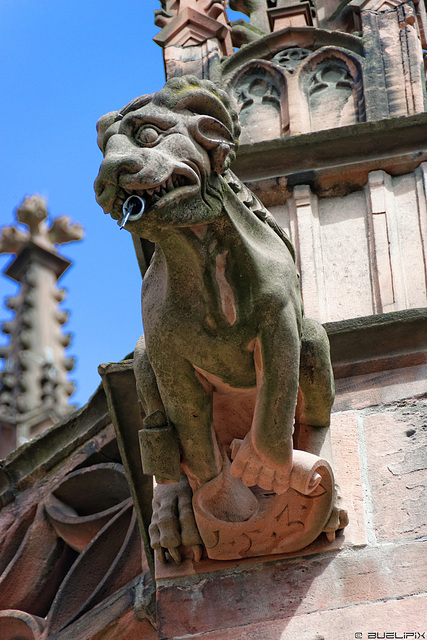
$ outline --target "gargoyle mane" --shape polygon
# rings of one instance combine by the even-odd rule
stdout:
[[[255,215],[261,220],[271,227],[286,245],[291,254],[294,261],[296,260],[295,251],[293,244],[287,234],[277,222],[271,213],[264,206],[261,202],[246,186],[232,171],[228,170],[223,176],[228,185],[250,213]]]

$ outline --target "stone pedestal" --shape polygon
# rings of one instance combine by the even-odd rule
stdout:
[[[387,594],[390,586],[386,569],[380,569],[383,562],[387,564],[400,562],[388,549],[364,549],[367,542],[362,489],[362,475],[359,463],[357,435],[358,424],[355,412],[334,414],[332,421],[331,432],[336,476],[346,499],[350,523],[331,543],[323,533],[307,548],[292,554],[273,555],[239,560],[220,561],[203,558],[198,564],[187,558],[181,565],[156,563],[157,607],[158,635],[162,640],[187,637],[246,640],[260,638],[267,640],[315,639],[317,620],[324,622],[324,628],[339,623],[335,609],[342,607],[343,600],[352,605],[367,601],[367,588],[372,595],[375,590],[370,578],[362,575],[382,571],[387,584],[382,585],[382,593]],[[359,628],[355,622],[354,632],[347,637],[353,638]],[[313,628],[311,623],[312,615],[317,616]],[[337,639],[345,636],[329,636]],[[288,624],[293,631],[287,631]]]
[[[425,622],[426,556],[425,543],[419,538],[425,534],[421,516],[425,481],[419,458],[425,405],[422,401],[404,402],[400,408],[386,407],[346,411],[333,415],[331,432],[334,454],[334,467],[349,510],[350,523],[331,544],[323,534],[303,552],[223,562],[204,559],[197,564],[188,559],[181,564],[156,565],[158,638],[165,640],[196,637],[200,640],[344,640],[355,638],[422,638],[426,630]]]

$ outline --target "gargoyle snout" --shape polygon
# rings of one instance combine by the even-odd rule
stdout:
[[[123,149],[116,149],[108,151],[100,167],[99,173],[95,181],[94,186],[97,201],[105,211],[110,210],[118,187],[126,187],[127,183],[132,181],[132,177],[142,171],[144,167],[143,159],[127,149],[125,154]]]
[[[97,191],[98,184],[105,183],[120,185],[120,177],[125,174],[126,176],[138,173],[143,169],[144,165],[140,157],[129,154],[124,155],[120,153],[108,153],[101,164],[99,173],[95,183],[95,190]]]

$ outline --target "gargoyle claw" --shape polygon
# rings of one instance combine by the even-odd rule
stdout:
[[[178,548],[172,548],[168,550],[171,556],[176,563],[176,564],[180,564],[182,560],[182,558],[180,552]]]
[[[336,490],[337,496],[336,494],[335,503],[330,517],[324,529],[326,535],[329,542],[333,542],[335,539],[337,531],[344,529],[348,524],[349,520],[347,511],[343,504],[339,487],[337,485]]]
[[[173,485],[157,485],[154,492],[153,503],[153,516],[149,531],[151,545],[156,552],[160,562],[168,563],[168,554],[179,565],[182,561],[182,555],[179,547],[183,546],[192,549],[194,561],[200,561],[203,549],[202,542],[195,521],[191,505],[192,497],[192,492],[186,477],[182,476],[179,484]]]
[[[202,558],[203,550],[203,546],[201,545],[202,544],[192,545],[193,559],[195,562],[199,562]]]

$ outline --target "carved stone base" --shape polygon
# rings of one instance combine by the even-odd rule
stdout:
[[[294,451],[294,464],[291,476],[291,488],[282,495],[256,487],[248,488],[229,476],[229,468],[225,467],[221,474],[195,492],[193,498],[193,507],[197,524],[209,558],[216,560],[228,560],[273,554],[291,553],[302,549],[314,541],[323,530],[330,516],[334,500],[334,479],[332,469],[326,461],[306,452]],[[231,482],[234,488],[236,482],[240,483],[241,498],[250,508],[250,515],[242,522],[242,516],[236,513],[235,521],[226,520],[222,517],[225,511],[225,503]]]

